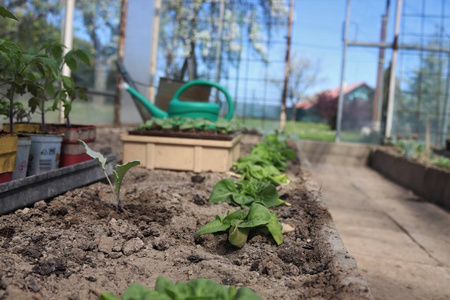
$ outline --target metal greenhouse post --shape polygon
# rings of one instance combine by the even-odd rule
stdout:
[[[153,33],[152,36],[151,54],[150,65],[150,86],[148,92],[148,98],[152,104],[155,100],[155,85],[156,65],[158,48],[159,36],[160,21],[161,9],[161,0],[155,0],[154,5]]]
[[[223,37],[223,26],[224,20],[225,4],[225,0],[220,0],[219,22],[218,29],[218,37],[216,54],[215,63],[215,81],[216,83],[220,83],[221,62]],[[219,99],[219,92],[216,88],[215,91],[215,102],[218,103]]]
[[[341,129],[343,109],[344,95],[343,91],[344,89],[345,82],[344,78],[345,76],[346,56],[347,48],[348,32],[348,28],[350,15],[350,0],[347,0],[346,7],[346,15],[344,29],[343,47],[342,58],[341,73],[340,88],[338,101],[338,105],[336,125],[336,131],[335,142],[340,142],[341,134]]]
[[[63,56],[72,49],[73,45],[73,22],[74,16],[75,0],[66,0],[66,8],[64,25],[63,40],[63,44],[66,46],[63,50]],[[62,75],[70,77],[71,76],[71,72],[68,66],[64,63],[62,70]],[[60,112],[59,119],[60,123],[64,123],[64,107],[62,101],[60,104]]]
[[[447,137],[449,120],[450,108],[450,54],[448,57],[448,61],[447,82],[447,86],[445,103],[444,110],[443,129],[442,127],[441,143],[444,144],[446,143],[446,139]]]
[[[389,91],[388,101],[387,116],[385,136],[389,138],[392,133],[392,127],[394,111],[395,97],[396,73],[396,66],[398,50],[398,42],[400,21],[402,6],[402,0],[397,0],[394,38],[393,51],[390,70]]]
[[[126,22],[127,14],[128,0],[122,0],[121,4],[120,13],[119,36],[117,52],[117,59],[121,61],[124,59],[125,43]],[[118,125],[120,122],[121,97],[122,90],[121,85],[122,87],[122,77],[118,74],[116,78],[116,88],[115,86],[116,94],[114,104],[114,124]]]
[[[288,30],[286,46],[285,67],[285,72],[284,85],[282,95],[282,103],[280,113],[280,120],[279,129],[283,131],[285,126],[286,120],[286,107],[287,87],[289,78],[290,56],[291,37],[292,33],[292,25],[294,5],[294,0],[290,0],[290,4],[288,22]]]

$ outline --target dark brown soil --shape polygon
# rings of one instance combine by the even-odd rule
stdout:
[[[228,176],[224,174],[162,171],[151,171],[140,168],[132,169],[125,178],[122,190],[122,196],[125,212],[116,213],[112,206],[113,195],[108,185],[102,182],[74,190],[48,201],[37,202],[32,208],[26,208],[0,218],[0,299],[96,299],[96,294],[103,291],[121,294],[133,281],[153,288],[157,276],[163,275],[174,281],[187,281],[194,278],[207,277],[227,285],[246,286],[254,290],[264,299],[300,299],[371,298],[367,289],[356,295],[347,293],[348,285],[341,283],[346,271],[333,269],[333,252],[323,231],[324,227],[332,224],[327,208],[317,201],[318,194],[306,188],[307,175],[302,174],[298,160],[290,164],[289,171],[292,180],[290,184],[279,189],[280,198],[292,203],[291,207],[275,207],[280,220],[295,225],[295,231],[283,235],[284,243],[278,247],[270,237],[254,236],[241,250],[228,244],[226,234],[205,235],[195,242],[193,237],[196,230],[219,214],[235,208],[225,203],[212,205],[207,201],[215,182]],[[105,137],[100,134],[100,146]],[[117,147],[118,143],[111,143],[112,147]]]
[[[174,130],[170,129],[166,130],[161,130],[153,129],[151,130],[133,130],[129,131],[129,134],[134,135],[150,136],[171,137],[183,138],[196,139],[219,140],[231,141],[235,137],[240,133],[234,132],[226,134],[222,134],[215,132],[211,130],[207,131],[192,131],[194,132]]]

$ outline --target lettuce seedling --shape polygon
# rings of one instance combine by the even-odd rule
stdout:
[[[288,175],[280,172],[277,168],[270,164],[263,166],[256,164],[250,160],[246,161],[241,161],[232,164],[236,167],[235,172],[241,175],[241,180],[253,180],[260,181],[269,182],[276,186],[283,184],[287,184],[291,181]]]
[[[239,181],[236,183],[231,179],[224,179],[216,183],[210,196],[209,201],[211,203],[217,203],[221,202],[234,203],[241,206],[241,208],[248,208],[253,202],[258,202],[268,208],[280,205],[291,205],[278,198],[278,193],[274,185],[268,182],[256,181]]]
[[[252,180],[269,182],[277,186],[283,184],[288,184],[290,181],[289,176],[280,172],[285,171],[286,167],[286,161],[296,157],[296,152],[289,149],[283,135],[277,132],[276,134],[267,136],[265,140],[254,147],[249,155],[239,158],[238,162],[233,163],[236,173],[241,174],[241,180]]]
[[[192,132],[199,131],[209,131],[215,133],[224,134],[228,134],[236,131],[240,128],[236,123],[228,121],[222,120],[215,122],[202,118],[194,118],[176,117],[171,118],[163,119],[156,119],[154,118],[145,122],[145,123],[138,126],[138,130],[150,130],[154,129],[161,130],[165,130],[172,129],[176,131],[188,131]]]
[[[261,233],[268,231],[279,246],[282,242],[282,226],[277,217],[276,212],[272,213],[265,206],[257,202],[251,204],[247,214],[242,210],[238,210],[225,216],[218,214],[214,220],[200,228],[195,234],[195,239],[198,239],[201,235],[219,232],[228,231],[228,241],[233,245],[237,247],[243,247],[247,241],[250,231],[255,230],[253,231]]]
[[[189,300],[211,299],[230,300],[262,300],[259,296],[251,290],[245,287],[237,289],[233,286],[227,287],[209,279],[201,278],[192,280],[187,283],[183,283],[179,282],[175,284],[167,278],[161,276],[157,278],[155,289],[151,290],[139,284],[132,284],[124,294],[120,298],[114,295],[107,293],[101,294],[98,300]]]
[[[120,191],[122,182],[125,175],[129,169],[140,164],[139,160],[130,161],[125,164],[116,166],[116,170],[113,171],[113,175],[115,180],[115,185],[113,185],[106,172],[106,159],[101,153],[94,151],[82,140],[78,140],[78,142],[84,145],[87,155],[88,155],[97,161],[106,177],[115,197],[115,208],[118,212],[119,208],[123,209],[122,205],[120,201]]]

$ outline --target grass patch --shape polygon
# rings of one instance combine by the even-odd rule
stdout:
[[[333,142],[335,138],[335,131],[331,130],[328,124],[323,123],[301,122],[297,122],[287,121],[285,128],[286,133],[295,133],[300,139],[324,141]],[[245,121],[242,117],[238,117],[237,120],[245,127],[252,129],[256,129],[262,132],[271,131],[278,129],[279,124],[279,120],[264,120],[253,118],[246,118]]]

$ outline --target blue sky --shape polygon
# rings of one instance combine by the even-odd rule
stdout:
[[[327,80],[316,86],[312,91],[316,91],[334,87],[339,85],[342,55],[342,41],[343,23],[345,16],[345,0],[297,0],[295,6],[295,16],[293,34],[293,49],[301,55],[307,56],[316,61],[320,61],[322,68],[322,74]],[[349,38],[367,41],[377,41],[379,37],[381,17],[385,8],[385,0],[354,0],[351,6],[351,21],[349,29]],[[346,82],[365,81],[371,85],[375,85],[378,50],[365,48],[348,48]]]
[[[342,34],[346,0],[295,0],[295,16],[293,32],[293,47],[296,52],[321,62],[323,74],[328,80],[316,86],[311,92],[339,86],[342,54]],[[380,41],[381,17],[385,11],[386,0],[351,0],[349,39],[361,41]],[[360,81],[364,81],[375,87],[378,50],[373,48],[349,47],[347,53],[346,82],[350,83]],[[403,0],[403,13],[408,14],[418,14],[422,12],[428,15],[440,15],[442,11],[442,0]],[[407,17],[402,19],[401,26],[402,33],[421,33],[421,18],[415,17]],[[423,24],[425,34],[432,35],[436,30],[436,26],[443,25],[449,37],[450,19],[446,19],[442,25],[439,18],[425,18]],[[396,0],[391,0],[387,40],[389,43],[393,40]],[[408,44],[420,42],[417,37],[402,35],[400,41]],[[443,11],[446,16],[450,16],[450,2],[446,0]],[[410,68],[418,65],[416,60],[406,59],[405,65],[410,64]],[[391,50],[386,50],[386,60],[390,62]],[[401,50],[399,56],[403,56]]]

